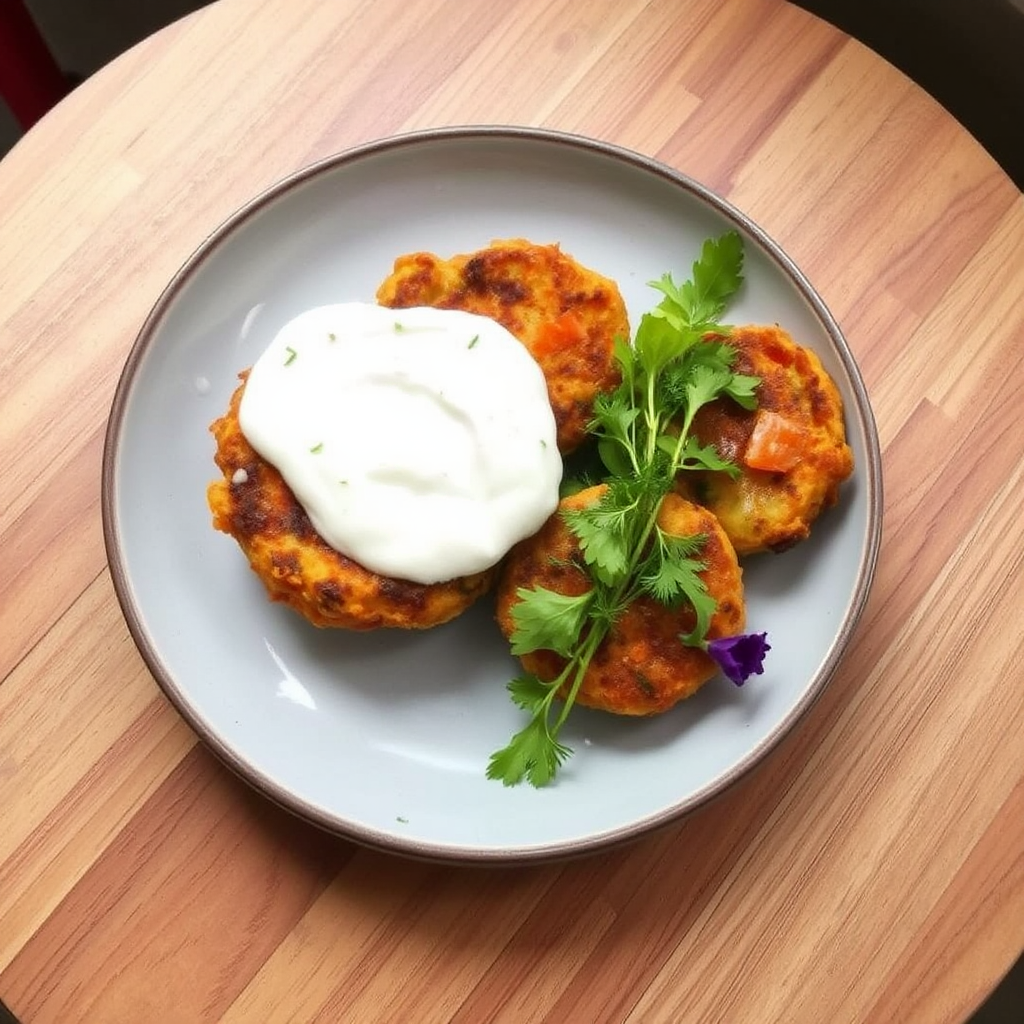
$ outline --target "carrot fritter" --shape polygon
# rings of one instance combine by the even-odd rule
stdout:
[[[569,452],[583,441],[597,394],[615,388],[620,378],[612,347],[617,336],[628,341],[629,328],[625,305],[615,282],[585,267],[554,245],[537,245],[522,239],[498,240],[482,250],[445,259],[424,251],[403,255],[395,261],[393,272],[379,287],[376,301],[393,309],[423,306],[461,310],[493,318],[521,341],[542,367],[556,421],[560,451]]]
[[[719,455],[733,462],[742,471],[736,480],[724,472],[686,473],[680,484],[681,491],[715,513],[740,556],[766,550],[783,551],[808,536],[812,525],[823,509],[837,503],[840,484],[853,472],[853,457],[845,435],[842,397],[816,354],[798,344],[779,326],[748,326],[736,328],[726,340],[737,352],[733,367],[736,372],[758,376],[762,381],[757,389],[758,409],[749,412],[728,398],[720,398],[697,411],[692,432],[703,445],[713,444]]]
[[[695,628],[695,613],[688,603],[673,609],[644,596],[630,604],[618,618],[591,661],[575,700],[581,704],[618,714],[640,716],[663,712],[692,694],[719,671],[716,663],[701,649],[684,645],[679,637]],[[579,544],[557,511],[536,535],[512,548],[496,589],[498,623],[507,638],[514,630],[513,612],[519,588],[543,587],[568,596],[584,594],[593,586],[581,558]],[[730,541],[711,512],[671,493],[662,502],[658,522],[665,532],[676,537],[702,535],[707,539],[698,558],[705,564],[700,576],[718,606],[710,622],[708,640],[742,633],[745,620],[742,572]],[[559,655],[546,649],[521,656],[523,667],[545,681],[553,681],[567,662]],[[598,501],[606,486],[598,485],[562,500],[560,510],[585,508]]]
[[[241,432],[238,413],[247,373],[241,373],[242,384],[233,393],[228,412],[210,426],[217,443],[215,460],[224,477],[209,485],[207,495],[215,527],[235,538],[272,599],[291,606],[316,626],[367,630],[381,627],[428,628],[453,619],[490,588],[497,569],[428,585],[375,574],[328,545],[315,530],[307,515],[276,468],[261,458]]]

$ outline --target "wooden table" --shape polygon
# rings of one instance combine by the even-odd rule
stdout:
[[[1024,446],[1024,199],[969,135],[919,89],[863,47],[783,0],[510,0],[502,5],[464,0],[222,0],[145,41],[84,84],[29,133],[0,166],[0,995],[24,1022],[332,1021],[963,1022],[1024,946],[1024,689],[1020,667]],[[104,421],[122,364],[148,309],[187,254],[237,205],[294,169],[350,145],[412,128],[480,122],[545,125],[633,146],[703,180],[760,223],[806,271],[842,324],[872,393],[886,465],[886,527],[875,589],[851,650],[824,697],[759,770],[689,820],[637,843],[576,862],[512,869],[438,867],[358,848],[279,812],[218,764],[164,699],[130,641],[106,568],[98,503]]]

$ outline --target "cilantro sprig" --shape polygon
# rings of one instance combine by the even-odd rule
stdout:
[[[706,567],[699,557],[706,538],[669,536],[658,526],[658,512],[679,471],[705,469],[739,473],[738,469],[690,434],[698,409],[725,394],[749,410],[755,407],[758,378],[733,372],[734,350],[723,340],[732,329],[720,322],[728,303],[742,285],[743,243],[737,232],[706,241],[687,281],[677,284],[669,273],[650,285],[664,296],[656,308],[642,317],[632,345],[620,339],[613,350],[621,371],[621,386],[597,399],[591,428],[608,487],[590,507],[563,512],[564,520],[577,541],[592,584],[584,594],[564,595],[543,587],[519,588],[513,611],[512,653],[518,655],[550,649],[566,660],[563,670],[549,683],[526,671],[507,684],[512,701],[530,717],[525,727],[491,757],[486,774],[510,787],[525,780],[538,787],[549,784],[573,751],[558,739],[593,657],[624,608],[643,595],[670,607],[691,606],[696,624],[679,642],[715,652],[705,639],[716,605],[698,574]]]

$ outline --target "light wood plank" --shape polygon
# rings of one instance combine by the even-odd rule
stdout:
[[[1024,490],[1024,199],[984,151],[936,102],[860,44],[783,0],[515,1],[500,5],[460,0],[220,0],[132,49],[76,90],[0,163],[0,553],[0,993],[27,1024],[54,1021],[249,1021],[738,1022],[960,1024],[1024,946],[1024,689],[1016,685],[1024,568],[1020,497]],[[127,351],[162,289],[196,246],[238,206],[291,171],[346,147],[401,130],[481,121],[541,125],[586,133],[653,155],[721,192],[784,245],[840,320],[869,387],[886,462],[885,531],[876,584],[856,637],[827,692],[757,770],[688,820],[632,845],[575,862],[506,871],[420,864],[353,847],[275,809],[218,764],[163,698],[133,647],[106,574],[99,508],[99,474],[106,415]]]

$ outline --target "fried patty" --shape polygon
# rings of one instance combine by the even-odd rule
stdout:
[[[733,370],[760,377],[757,410],[746,411],[729,398],[721,398],[697,411],[692,431],[703,445],[709,444],[742,470],[737,480],[722,472],[684,473],[679,484],[683,493],[709,508],[718,518],[740,556],[767,550],[781,552],[807,537],[821,510],[837,503],[840,485],[853,471],[853,457],[845,435],[842,397],[816,354],[798,344],[779,326],[747,326],[736,328],[726,341],[737,350]]]
[[[617,336],[628,341],[629,328],[625,305],[614,281],[586,268],[554,245],[536,245],[523,239],[497,240],[486,248],[446,260],[425,251],[399,256],[391,274],[379,287],[376,301],[393,309],[421,306],[463,310],[493,318],[521,341],[542,367],[556,421],[558,445],[563,453],[573,450],[584,439],[597,394],[615,388],[620,378],[612,347]]]
[[[702,650],[684,645],[678,638],[695,627],[695,613],[688,603],[673,610],[645,596],[631,603],[616,621],[590,663],[576,698],[578,703],[617,714],[640,716],[663,712],[696,691],[719,671],[714,661]],[[514,547],[502,571],[497,590],[497,613],[499,624],[507,638],[515,629],[512,614],[519,588],[543,587],[572,597],[585,593],[593,586],[582,561],[577,540],[557,511],[537,534]],[[742,633],[745,620],[742,572],[728,537],[710,511],[671,493],[664,500],[657,520],[664,531],[673,536],[705,535],[706,542],[699,558],[705,566],[700,575],[718,606],[709,626],[708,640]],[[559,655],[546,649],[521,656],[523,667],[545,681],[554,681],[567,662]],[[606,486],[596,485],[561,501],[560,510],[585,508],[598,501]]]
[[[497,569],[428,585],[375,574],[328,545],[317,533],[304,510],[276,468],[261,458],[241,432],[238,413],[247,373],[243,373],[226,414],[210,425],[217,444],[215,460],[224,477],[209,485],[207,495],[215,527],[235,538],[273,600],[287,604],[316,626],[366,630],[382,627],[429,628],[456,617],[490,588]]]

